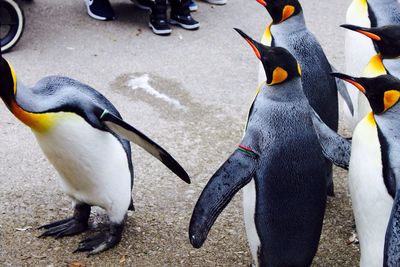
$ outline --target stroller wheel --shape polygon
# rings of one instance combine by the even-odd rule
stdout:
[[[24,27],[25,20],[23,12],[19,5],[13,0],[0,0],[0,31],[1,51],[4,52],[12,48],[19,40],[22,35]]]

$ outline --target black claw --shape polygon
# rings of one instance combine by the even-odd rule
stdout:
[[[119,243],[122,237],[122,233],[124,224],[112,224],[110,227],[110,232],[100,233],[92,237],[90,237],[80,242],[77,249],[73,253],[80,252],[88,252],[88,257],[99,253],[114,247]]]
[[[39,238],[41,238],[49,236],[54,236],[56,239],[67,236],[71,236],[79,234],[87,230],[88,228],[88,223],[86,222],[78,221],[74,217],[67,219],[63,220],[43,226],[41,229],[48,229],[40,235]]]

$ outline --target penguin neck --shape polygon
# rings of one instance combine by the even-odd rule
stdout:
[[[267,97],[270,98],[278,100],[281,102],[293,101],[295,99],[306,99],[305,94],[304,96],[303,90],[302,90],[298,88],[302,88],[301,78],[299,77],[295,77],[297,78],[292,78],[292,79],[283,83],[274,85],[266,85],[266,87]]]
[[[383,5],[397,3],[397,0],[368,0],[368,2],[367,0],[368,4],[376,6],[374,5]]]
[[[278,23],[273,22],[271,26],[271,30],[273,35],[273,29],[276,28],[280,30],[280,31],[289,32],[302,31],[300,30],[306,29],[306,25],[304,16],[303,11],[300,11],[299,13],[289,18],[282,22]]]

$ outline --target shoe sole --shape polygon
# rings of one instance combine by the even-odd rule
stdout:
[[[190,6],[189,5],[189,10],[192,12],[194,12],[198,10],[198,6],[192,6],[194,7]]]
[[[185,29],[190,30],[196,30],[200,27],[200,23],[195,24],[193,25],[189,25],[181,23],[172,19],[171,20],[170,18],[169,23],[173,25],[178,25]]]
[[[110,18],[106,17],[103,17],[95,14],[91,12],[90,7],[90,5],[89,0],[86,0],[85,3],[87,8],[87,12],[89,16],[97,20],[105,21],[110,20],[115,20],[115,16]]]
[[[205,2],[215,5],[225,5],[227,2],[227,0],[205,0]]]
[[[149,22],[149,26],[155,34],[160,35],[169,35],[172,31],[172,29],[160,30],[158,30],[150,23]]]

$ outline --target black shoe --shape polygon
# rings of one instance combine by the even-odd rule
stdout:
[[[166,19],[167,18],[162,18],[152,17],[151,15],[150,19],[149,26],[155,34],[160,35],[169,35],[172,31]]]
[[[108,0],[85,0],[86,5],[88,14],[93,18],[99,20],[113,20],[115,19],[115,15],[113,10]]]
[[[178,25],[185,29],[192,30],[196,30],[200,27],[200,23],[192,18],[189,11],[189,14],[182,15],[180,14],[175,14],[171,13],[171,17],[170,18],[169,23],[174,25]]]
[[[148,10],[151,11],[152,7],[152,2],[149,0],[132,0],[133,3],[134,1],[134,5],[140,9],[144,10]]]

